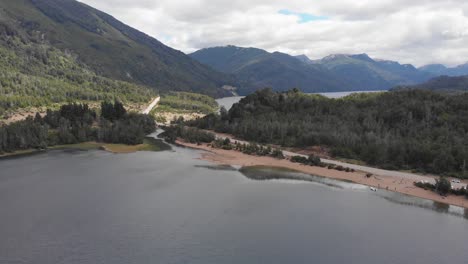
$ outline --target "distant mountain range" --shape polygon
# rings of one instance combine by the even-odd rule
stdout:
[[[236,76],[240,81],[244,82],[246,89],[240,91],[241,94],[247,94],[256,89],[270,87],[276,90],[286,90],[294,87],[301,88],[305,91],[344,91],[350,89],[343,80],[325,68],[319,65],[309,65],[292,56],[278,52],[270,53],[260,49],[252,48],[241,48],[232,46],[204,49],[189,55],[202,63],[210,66],[219,71]]]
[[[468,75],[468,63],[451,68],[447,67],[441,64],[432,64],[424,66],[419,68],[419,70],[441,76],[443,75],[450,76],[457,76]]]
[[[230,76],[219,72],[192,59],[183,53],[166,46],[157,40],[141,32],[126,25],[107,14],[74,0],[1,0],[0,5],[0,25],[34,45],[39,44],[58,49],[77,58],[77,60],[98,75],[108,78],[146,86],[161,91],[175,90],[192,91],[208,94],[214,96],[222,96],[230,93],[220,87],[224,85],[236,85],[235,80]],[[1,42],[2,47],[10,49],[5,42]]]
[[[400,86],[393,89],[421,89],[437,91],[448,92],[468,92],[468,75],[463,76],[442,76],[434,78],[424,83],[416,85],[410,86]]]
[[[435,77],[435,73],[420,70],[409,64],[403,64],[393,61],[371,59],[367,54],[347,55],[343,54],[331,55],[319,60],[310,60],[306,55],[294,56],[278,52],[270,53],[264,50],[253,48],[244,48],[233,46],[227,46],[203,49],[190,54],[191,57],[224,73],[233,74],[242,81],[250,85],[254,89],[270,87],[276,90],[285,90],[295,87],[307,92],[347,91],[356,90],[385,90],[398,85],[409,85],[421,83]]]
[[[191,57],[222,72],[232,74],[255,89],[266,87],[270,87],[276,90],[284,90],[296,87],[306,92],[320,92],[354,90],[384,90],[399,86],[407,86],[419,84],[441,75],[455,76],[468,75],[468,63],[454,68],[448,68],[442,65],[429,65],[419,68],[409,64],[401,64],[394,61],[373,59],[366,54],[359,54],[353,55],[339,54],[331,55],[319,60],[311,60],[306,55],[292,56],[278,52],[270,53],[264,50],[253,48],[244,48],[233,46],[227,46],[203,49],[190,54]]]
[[[413,65],[407,64],[401,64],[395,61],[383,60],[375,60],[371,58],[366,54],[359,54],[357,55],[332,55],[315,62],[329,69],[352,85],[353,90],[358,89],[358,91],[361,86],[363,90],[382,89],[388,89],[396,85],[409,84],[414,84],[423,82],[433,77],[432,74],[419,71]]]

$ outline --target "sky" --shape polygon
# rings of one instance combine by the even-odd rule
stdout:
[[[394,60],[419,66],[434,63],[440,63],[451,66],[468,62],[468,1],[463,0],[291,0],[128,0],[80,0],[107,13],[127,24],[156,38],[165,44],[186,53],[209,47],[231,45],[260,48],[271,52],[278,51],[295,55],[305,54],[312,59],[318,59],[331,54],[353,54],[366,53],[375,58]]]

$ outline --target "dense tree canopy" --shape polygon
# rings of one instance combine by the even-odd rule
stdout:
[[[127,113],[127,112],[122,103],[117,101],[113,104],[109,102],[102,102],[101,105],[101,117],[111,121],[120,119],[124,117]]]
[[[35,118],[30,117],[25,120],[0,127],[0,153],[29,149],[43,149],[49,146],[61,144],[71,144],[89,141],[97,141],[109,143],[120,143],[133,145],[142,143],[145,136],[155,131],[156,126],[153,118],[147,115],[131,113],[127,113],[121,102],[114,103],[103,103],[102,105],[112,110],[110,115],[104,111],[102,117],[98,118],[97,113],[85,104],[70,104],[61,106],[60,110],[56,111],[48,110],[46,115],[42,117],[38,113]]]
[[[204,118],[188,123],[191,125],[232,134],[240,138],[261,143],[271,143],[286,146],[302,147],[319,145],[329,147],[332,156],[363,160],[369,164],[390,169],[413,169],[425,172],[467,177],[466,166],[468,159],[468,93],[455,96],[440,94],[428,91],[410,90],[373,94],[357,94],[341,99],[330,99],[317,95],[308,95],[295,91],[276,93],[266,89],[246,97],[232,107],[229,112],[225,112],[220,115],[209,115]]]

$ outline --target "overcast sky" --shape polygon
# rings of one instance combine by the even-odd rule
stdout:
[[[295,55],[304,54],[314,59],[337,53],[368,53],[371,57],[394,60],[419,66],[430,63],[443,63],[451,66],[468,62],[468,0],[295,0],[104,0],[80,0],[83,2],[112,15],[123,22],[152,36],[172,47],[187,53],[206,47],[230,45],[261,48],[270,51],[279,51]]]

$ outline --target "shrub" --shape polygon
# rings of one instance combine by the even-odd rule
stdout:
[[[282,151],[279,149],[274,149],[272,152],[271,156],[278,159],[285,159],[285,158]]]
[[[164,133],[160,135],[167,140],[166,141],[173,143],[177,138],[181,138],[191,143],[212,143],[215,139],[215,134],[208,132],[195,128],[189,127],[185,127],[181,125],[174,126],[166,127]]]
[[[291,162],[297,163],[306,164],[308,163],[308,159],[302,156],[292,156],[291,158]]]
[[[312,155],[310,155],[308,159],[308,163],[311,165],[315,166],[319,166],[321,163],[321,159],[319,157]]]
[[[444,177],[440,177],[440,178],[436,180],[435,188],[437,192],[441,194],[441,195],[445,195],[451,191],[452,190],[450,181],[448,180]]]
[[[419,181],[420,182],[416,182],[413,184],[417,187],[422,188],[426,190],[435,190],[435,185],[427,182],[423,182]]]

